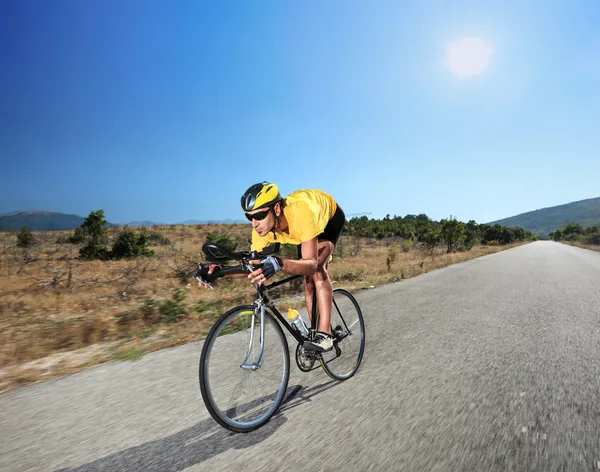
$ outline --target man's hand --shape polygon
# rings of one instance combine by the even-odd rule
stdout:
[[[269,256],[262,258],[259,260],[250,260],[250,264],[256,265],[260,265],[260,268],[259,268],[248,275],[252,282],[260,285],[273,276],[276,272],[280,271],[283,267],[283,262],[278,256],[269,255]]]
[[[198,286],[202,288],[213,288],[210,282],[212,282],[218,278],[213,275],[214,274],[221,270],[220,266],[213,264],[209,265],[198,265],[198,271],[194,275],[198,282]]]

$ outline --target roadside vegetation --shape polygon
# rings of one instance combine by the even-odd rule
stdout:
[[[556,230],[549,235],[554,241],[558,241],[598,251],[600,251],[600,226],[593,226],[585,227],[573,222],[567,224],[561,228]]]
[[[0,232],[0,391],[25,383],[40,380],[109,360],[135,360],[150,351],[202,338],[219,315],[232,306],[252,302],[254,287],[246,279],[219,279],[214,290],[199,289],[189,274],[203,257],[200,248],[205,241],[214,241],[235,251],[250,247],[250,225],[169,225],[147,228],[107,227],[103,211],[91,212],[81,226],[74,231],[38,231]],[[349,221],[335,251],[330,270],[334,286],[356,291],[406,279],[448,265],[506,249],[533,239],[532,235],[519,229],[460,222],[452,218],[434,222],[424,215],[378,219],[356,218]],[[282,308],[301,308],[305,304],[301,281],[285,285],[273,292],[273,298],[279,298]],[[282,247],[282,256],[295,257],[296,247]]]

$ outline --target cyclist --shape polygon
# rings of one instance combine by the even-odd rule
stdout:
[[[254,184],[246,190],[241,199],[241,206],[247,218],[252,224],[252,236],[251,251],[262,251],[270,245],[278,243],[299,245],[299,259],[283,259],[274,255],[267,255],[250,263],[261,266],[247,277],[254,283],[262,284],[279,271],[292,275],[304,275],[306,305],[311,317],[313,291],[315,286],[320,316],[318,330],[314,340],[304,342],[304,348],[320,352],[329,351],[334,347],[330,329],[333,287],[327,269],[330,258],[345,223],[345,215],[341,208],[329,194],[316,189],[298,190],[282,198],[276,185],[268,182]]]

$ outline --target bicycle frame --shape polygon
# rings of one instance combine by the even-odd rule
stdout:
[[[259,285],[257,289],[257,297],[254,303],[256,308],[252,316],[249,345],[244,361],[240,367],[245,369],[255,370],[261,367],[264,348],[264,319],[265,307],[269,308],[277,319],[296,340],[301,345],[305,339],[300,333],[294,330],[284,317],[270,300],[267,295],[268,290],[284,284],[303,276],[300,275],[294,275],[278,281],[274,282],[267,286]],[[260,351],[256,362],[248,363],[251,356],[254,338],[255,322],[258,310],[260,318]],[[317,296],[315,287],[313,292],[311,324],[308,335],[312,336],[317,330],[316,322]]]

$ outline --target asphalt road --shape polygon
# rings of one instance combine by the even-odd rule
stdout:
[[[110,363],[83,372],[0,395],[0,471],[182,471],[280,470],[527,471],[600,470],[600,254],[552,242],[537,242],[357,294],[366,318],[367,348],[359,374],[345,383],[332,382],[320,369],[304,375],[293,365],[288,392],[291,397],[270,423],[252,434],[232,434],[212,421],[200,399],[196,368],[202,344],[196,343],[155,353],[134,362]]]

